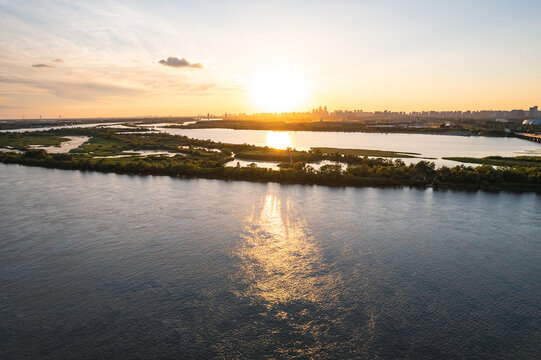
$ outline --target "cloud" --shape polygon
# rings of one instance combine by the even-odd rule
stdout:
[[[61,63],[65,62],[61,59],[54,59],[53,61],[56,62]]]
[[[13,77],[6,77],[0,76],[0,84],[13,84],[22,85],[45,92],[58,97],[82,101],[93,101],[117,97],[129,98],[135,96],[141,96],[145,94],[144,90],[119,86],[114,84],[99,82],[45,81],[30,79],[24,79]]]
[[[33,64],[32,67],[39,68],[54,68],[54,66],[49,65],[45,64],[41,64],[41,63],[39,64]]]
[[[188,62],[185,58],[179,59],[176,57],[168,57],[167,60],[160,60],[159,63],[163,65],[169,66],[177,68],[203,68],[202,64],[198,63],[192,63]]]

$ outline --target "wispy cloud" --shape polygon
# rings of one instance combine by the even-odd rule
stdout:
[[[0,76],[0,84],[16,84],[23,85],[42,92],[51,94],[58,97],[82,101],[94,101],[107,98],[118,97],[126,97],[141,96],[145,94],[145,91],[139,89],[120,86],[108,83],[100,82],[53,81],[29,79],[25,79],[14,77],[4,77]]]
[[[172,67],[179,68],[201,68],[203,67],[201,63],[192,63],[188,62],[185,58],[178,59],[177,57],[168,57],[167,60],[160,60],[159,62],[160,64]]]
[[[54,68],[54,66],[40,63],[41,64],[32,64],[32,67],[37,68]]]
[[[61,59],[55,59],[53,61],[58,63],[62,63],[65,62]]]

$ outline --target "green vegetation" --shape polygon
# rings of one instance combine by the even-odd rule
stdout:
[[[56,136],[52,136],[49,134],[42,134],[37,132],[30,135],[23,133],[2,133],[0,137],[0,147],[5,148],[9,147],[20,150],[25,150],[29,148],[29,145],[54,146],[59,146],[62,142],[70,140],[69,139]]]
[[[111,156],[123,154],[128,154],[124,152],[130,149],[130,145],[126,143],[117,139],[106,139],[102,137],[92,137],[89,141],[78,148],[70,151],[70,152],[75,153],[84,153],[91,154],[97,156]]]
[[[422,155],[418,153],[399,152],[393,151],[370,150],[366,149],[345,149],[329,147],[313,147],[312,150],[327,154],[335,154],[337,153],[341,155],[367,156],[384,157],[412,158],[417,157],[412,155]]]
[[[249,160],[270,161],[289,162],[291,157],[294,162],[305,162],[307,163],[325,160],[341,162],[352,165],[360,163],[363,158],[368,156],[381,157],[413,158],[420,154],[408,153],[403,153],[391,151],[370,150],[362,149],[344,149],[325,147],[319,147],[313,148],[309,151],[289,150],[275,149],[267,147],[260,147],[255,149],[251,149],[236,153],[235,157],[240,159]]]
[[[334,186],[428,186],[471,189],[508,189],[526,191],[541,191],[541,168],[531,161],[495,168],[490,165],[483,165],[476,168],[464,166],[435,168],[434,163],[423,161],[408,165],[399,159],[370,158],[352,149],[338,149],[346,152],[325,153],[316,148],[309,151],[292,151],[293,164],[289,164],[290,154],[289,150],[280,150],[244,144],[228,144],[161,133],[151,133],[129,134],[117,129],[79,128],[73,129],[52,130],[38,136],[50,138],[73,135],[93,137],[91,141],[70,153],[60,154],[49,154],[42,150],[28,150],[24,153],[0,153],[0,162],[53,168],[149,175],[165,175],[177,177],[193,177],[214,179],[271,182],[294,184],[314,184]],[[233,160],[232,152],[239,158],[282,161],[279,171],[255,166],[239,167],[225,167],[226,162]],[[131,150],[162,150],[182,153],[172,157],[162,156],[134,156],[118,158],[102,158],[94,157],[120,153]],[[349,164],[344,171],[341,165],[325,165],[317,170],[306,162],[332,160]],[[0,134],[0,141],[6,141],[10,134]],[[29,133],[24,136],[31,138],[37,133]]]
[[[0,153],[0,161],[6,163],[16,163],[26,165],[65,169],[72,169],[133,174],[164,175],[179,177],[193,177],[228,180],[237,180],[299,184],[316,184],[334,186],[429,186],[469,189],[505,189],[527,191],[541,191],[541,167],[519,167],[498,169],[486,164],[476,168],[461,166],[451,168],[443,167],[436,170],[433,163],[421,161],[416,164],[406,165],[400,160],[393,161],[380,158],[372,159],[363,158],[362,163],[343,170],[340,165],[326,165],[317,170],[304,163],[296,163],[291,166],[275,170],[260,168],[255,166],[241,167],[224,167],[222,162],[212,158],[198,159],[179,155],[172,157],[158,156],[97,159],[85,154],[48,154],[42,150],[30,150],[23,154],[13,153]]]
[[[188,154],[190,158],[199,159],[213,158],[224,162],[232,160],[231,155],[232,151],[242,152],[256,147],[249,145],[240,145],[217,143],[210,141],[193,139],[183,136],[177,136],[161,133],[148,133],[144,130],[136,131],[129,129],[96,128],[81,128],[59,129],[39,132],[16,134],[22,141],[33,143],[33,137],[37,136],[41,139],[54,139],[60,136],[85,136],[90,137],[89,141],[77,148],[70,151],[71,154],[89,157],[98,157],[122,155],[138,155],[133,151],[149,150],[164,151],[181,154]],[[11,138],[11,133],[0,133],[0,143],[5,142]]]
[[[521,167],[523,166],[495,168],[490,165],[484,165],[474,168],[461,165],[451,168],[443,167],[437,170],[437,175],[434,180],[434,185],[438,186],[457,187],[477,189],[477,188],[490,189],[504,189],[541,191],[541,167]]]
[[[9,130],[23,128],[36,128],[37,130],[44,127],[49,127],[71,125],[94,124],[106,125],[108,123],[114,123],[123,122],[122,125],[131,126],[130,124],[136,123],[153,124],[166,122],[171,123],[181,123],[195,120],[191,117],[161,117],[141,118],[136,118],[131,119],[121,118],[123,119],[115,118],[98,118],[76,119],[53,119],[43,120],[29,119],[23,120],[19,119],[15,120],[8,120],[4,122],[0,122],[0,130]]]
[[[443,159],[456,161],[459,162],[470,163],[485,164],[497,166],[510,166],[537,167],[541,167],[541,157],[524,156],[512,157],[489,156],[489,157],[480,158],[462,157],[444,157]]]
[[[290,150],[285,150],[277,149],[266,147],[256,149],[252,149],[236,153],[235,157],[240,159],[249,160],[272,161],[289,162],[290,158]],[[312,162],[319,161],[323,159],[323,154],[318,154],[314,152],[299,151],[295,150],[291,150],[291,156],[295,161],[300,162]]]

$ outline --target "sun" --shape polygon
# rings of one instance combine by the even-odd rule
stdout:
[[[249,88],[250,93],[252,98],[262,111],[267,112],[285,112],[294,111],[304,100],[307,94],[307,90],[305,84],[297,73],[290,70],[278,69],[273,70],[267,70],[255,76]]]

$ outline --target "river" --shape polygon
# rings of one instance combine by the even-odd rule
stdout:
[[[498,156],[510,157],[517,156],[541,156],[541,144],[534,142],[512,137],[508,138],[496,137],[438,135],[424,134],[399,134],[348,132],[277,131],[249,130],[215,129],[184,129],[158,128],[157,130],[173,134],[228,143],[246,143],[255,145],[282,148],[291,147],[300,150],[308,150],[313,147],[328,147],[379,150],[418,153],[417,159],[402,158],[407,163],[416,162],[423,158],[427,158],[438,166],[455,166],[461,163],[442,159],[444,157],[475,157]]]
[[[409,189],[341,188],[122,175],[48,169],[0,164],[0,359],[111,358],[397,358],[500,359],[537,358],[541,352],[541,237],[541,196],[532,194],[445,191]]]

